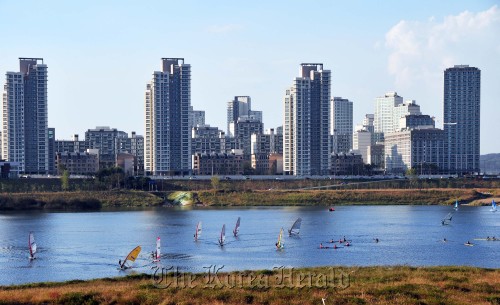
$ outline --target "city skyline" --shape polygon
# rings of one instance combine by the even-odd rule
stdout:
[[[162,29],[161,35],[186,41],[186,45],[177,46],[159,41],[149,49],[141,46],[152,34],[145,34],[138,15],[146,9],[127,3],[119,6],[90,3],[85,6],[77,4],[31,3],[31,11],[46,12],[48,18],[58,15],[54,20],[37,26],[33,35],[31,18],[23,18],[23,23],[4,13],[16,9],[17,3],[0,3],[0,27],[4,29],[6,43],[1,49],[0,74],[15,70],[19,57],[27,56],[42,57],[49,67],[48,96],[48,127],[55,127],[57,139],[69,139],[74,133],[83,135],[84,131],[95,126],[107,126],[144,135],[143,85],[151,75],[151,67],[157,66],[157,59],[168,55],[183,57],[193,66],[191,105],[197,110],[206,110],[206,123],[224,130],[226,123],[226,103],[234,96],[247,95],[252,97],[253,108],[263,110],[264,128],[275,128],[282,124],[282,94],[296,74],[296,69],[301,62],[321,62],[332,71],[332,96],[341,96],[354,102],[354,123],[360,122],[365,113],[374,113],[376,97],[390,91],[415,100],[425,113],[437,117],[437,127],[442,128],[443,71],[447,68],[462,64],[478,67],[482,72],[481,105],[481,154],[500,151],[500,143],[490,140],[494,135],[493,125],[500,89],[495,84],[500,72],[500,46],[497,38],[500,30],[500,11],[493,0],[476,3],[462,1],[447,1],[424,8],[426,3],[404,4],[389,1],[377,6],[367,2],[352,4],[328,3],[322,6],[330,18],[316,17],[307,21],[313,24],[324,24],[325,29],[314,33],[302,28],[297,35],[310,34],[310,38],[302,37],[304,45],[286,49],[279,45],[292,38],[290,33],[285,33],[278,40],[268,26],[280,32],[294,24],[288,21],[279,26],[285,12],[297,17],[302,8],[297,5],[284,6],[274,3],[267,6],[222,3],[214,6],[186,2],[182,8],[199,17],[203,10],[214,15],[194,21],[178,33]],[[399,14],[379,14],[377,18],[351,29],[348,35],[343,33],[344,27],[351,27],[371,9],[374,15],[390,8]],[[320,39],[326,46],[317,50],[304,47],[310,42]],[[350,20],[341,13],[359,8],[360,15]],[[202,55],[195,46],[199,44],[207,47]],[[260,14],[264,17],[260,25],[253,20]],[[68,29],[59,29],[61,22],[68,25]],[[340,41],[345,48],[332,48]],[[374,28],[365,34],[362,27]],[[230,50],[227,45],[234,45],[236,52]],[[130,18],[139,18],[129,25]],[[150,11],[152,19],[158,13]]]

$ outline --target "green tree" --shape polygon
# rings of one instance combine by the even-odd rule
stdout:
[[[63,191],[68,191],[69,189],[69,177],[70,175],[68,170],[64,170],[62,175],[61,178],[61,187]]]
[[[219,189],[220,185],[220,178],[217,176],[212,176],[211,181],[211,183],[214,193]]]

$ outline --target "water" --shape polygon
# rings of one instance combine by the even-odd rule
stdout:
[[[298,267],[307,266],[342,265],[348,266],[391,265],[463,265],[494,268],[500,268],[500,242],[473,240],[490,236],[500,237],[500,213],[490,213],[488,207],[461,207],[454,215],[450,226],[441,226],[441,220],[453,208],[441,206],[338,206],[335,212],[328,212],[327,208],[319,207],[225,208],[179,209],[163,208],[135,211],[100,212],[84,213],[46,213],[40,212],[0,213],[0,285],[47,281],[58,281],[121,276],[135,272],[151,272],[152,263],[148,257],[155,248],[156,237],[160,235],[162,242],[162,266],[177,266],[181,271],[204,272],[209,265],[224,265],[224,270],[269,269],[278,266]],[[285,237],[285,251],[276,251],[274,246],[281,227],[288,229],[297,217],[303,218],[300,238]],[[118,260],[123,258],[138,244],[144,248],[132,270],[117,271]],[[320,242],[327,247],[331,238],[337,240],[345,236],[353,241],[351,247],[323,250],[318,249]],[[38,248],[37,259],[33,261],[28,260],[28,231],[34,231]],[[203,221],[202,239],[196,243],[192,240],[197,221]],[[216,244],[223,223],[226,227],[227,245],[221,248]],[[231,232],[239,215],[241,219],[240,237],[234,238]],[[463,246],[467,239],[474,243],[473,247]],[[380,239],[379,243],[373,242],[375,237]],[[441,242],[446,237],[448,242]]]

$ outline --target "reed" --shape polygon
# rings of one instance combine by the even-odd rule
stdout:
[[[348,275],[349,287],[288,287],[280,288],[276,287],[279,271],[263,271],[253,272],[254,276],[269,276],[269,286],[263,287],[252,286],[207,288],[201,274],[194,282],[195,288],[175,288],[157,289],[147,275],[112,279],[103,279],[80,282],[76,281],[54,284],[44,283],[6,287],[0,287],[0,304],[267,304],[271,305],[314,304],[322,304],[322,297],[327,304],[500,304],[500,270],[468,267],[422,267],[395,266],[391,267],[334,267]],[[329,272],[329,267],[296,269],[295,272],[317,274]],[[249,271],[235,273],[224,273],[219,276],[253,274]]]

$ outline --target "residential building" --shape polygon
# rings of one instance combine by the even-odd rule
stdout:
[[[356,131],[353,135],[353,152],[355,152],[361,155],[364,163],[369,165],[369,157],[368,159],[369,152],[369,148],[371,145],[372,133],[364,129]]]
[[[225,152],[225,136],[224,132],[217,127],[212,127],[209,125],[199,125],[192,128],[191,145],[191,154],[193,155],[197,153],[203,154],[220,153]]]
[[[450,173],[478,173],[480,170],[479,158],[480,154],[480,106],[481,72],[478,68],[465,65],[457,65],[444,71],[444,129],[446,141],[445,146],[447,164],[446,166]]]
[[[50,170],[49,165],[49,154],[48,131],[47,65],[43,63],[43,58],[20,58],[20,72],[7,72],[2,99],[2,158],[10,162],[18,162],[20,173],[48,174]]]
[[[233,100],[229,101],[227,105],[227,132],[228,136],[235,137],[234,130],[231,130],[231,123],[235,123],[241,118],[253,120],[260,122],[262,122],[262,111],[253,111],[251,108],[251,96],[235,96]]]
[[[115,153],[116,157],[119,154],[126,154],[130,155],[134,157],[134,163],[130,172],[134,176],[140,175],[144,175],[144,137],[140,135],[137,135],[135,131],[132,131],[130,137],[123,138],[123,137],[115,137],[117,151]],[[115,166],[121,166],[117,161]],[[123,156],[123,158],[127,159],[127,156]]]
[[[384,96],[378,97],[375,100],[376,107],[375,108],[374,119],[374,123],[375,141],[384,141],[384,133],[392,132],[395,130],[394,125],[394,108],[403,103],[403,98],[396,93],[398,92],[387,92]]]
[[[183,58],[162,58],[162,70],[154,72],[151,82],[146,86],[145,101],[145,128],[146,132],[145,139],[145,170],[148,174],[159,175],[182,174],[189,173],[191,169],[191,132],[189,123],[190,97],[191,66],[185,63]]]
[[[433,118],[428,115],[407,115],[405,116],[400,118],[400,123],[399,125],[401,129],[403,129],[410,128],[410,129],[426,127],[427,128],[435,128],[435,123],[434,118]]]
[[[93,175],[99,171],[99,155],[96,150],[89,150],[83,153],[77,152],[56,152],[56,167],[60,176],[66,169],[70,174],[77,175]]]
[[[119,151],[119,145],[120,141],[125,141],[128,136],[126,132],[117,130],[116,128],[111,128],[107,126],[98,126],[94,129],[88,129],[85,133],[85,143],[86,149],[96,149],[99,151],[99,155],[100,169],[114,167],[116,164],[116,155]]]
[[[333,147],[332,151],[335,153],[348,153],[352,148],[353,122],[353,103],[347,99],[340,97],[335,97],[331,100],[332,104],[331,109],[332,110],[331,121],[332,125],[330,131],[333,136],[333,144],[332,142]]]
[[[55,159],[55,128],[48,128],[48,167],[49,169],[48,173],[53,175],[56,174]]]
[[[370,145],[367,149],[368,155],[368,159],[366,163],[371,165],[375,169],[383,169],[385,168],[384,159],[384,152],[385,154],[384,147],[385,147],[383,143],[377,143]]]
[[[295,78],[292,87],[286,90],[284,101],[284,174],[300,176],[317,175],[325,175],[329,173],[330,127],[330,70],[324,70],[322,63],[303,63],[300,67],[299,77]]]
[[[194,107],[190,106],[189,117],[189,127],[190,131],[193,127],[200,126],[206,125],[205,124],[205,111],[197,110],[193,110],[193,108]]]
[[[75,152],[81,153],[85,152],[87,148],[85,140],[79,140],[79,136],[78,134],[74,134],[72,138],[72,140],[55,140],[55,153],[59,153],[57,152],[64,153],[64,152],[77,153]]]
[[[269,174],[272,167],[273,166],[270,161],[270,157],[272,154],[277,155],[277,154],[282,156],[283,150],[283,136],[274,133],[274,129],[268,129],[265,134],[261,134],[255,133],[251,135],[251,165],[255,170],[257,174]],[[276,156],[272,161],[276,160]]]
[[[237,145],[237,149],[243,149],[243,157],[245,161],[250,161],[251,157],[251,138],[252,134],[259,134],[259,135],[263,133],[263,123],[257,119],[253,119],[246,117],[240,117],[236,122],[232,122],[230,125],[231,134],[233,134],[236,140]]]
[[[431,170],[435,173],[442,172],[445,165],[444,143],[445,139],[443,130],[434,128],[408,129],[386,134],[385,143],[385,168],[387,172],[402,174],[407,170],[412,168],[421,169],[425,168]]]
[[[193,155],[193,174],[198,175],[243,175],[243,155],[240,150],[239,152],[236,151],[231,153],[218,153],[204,154],[197,153]]]
[[[330,174],[335,176],[342,175],[360,175],[364,174],[364,165],[362,157],[360,154],[352,153],[343,153],[339,154],[333,153],[331,155],[331,163]]]
[[[393,130],[387,132],[392,132],[401,130],[402,129],[406,127],[400,125],[401,121],[401,118],[403,118],[408,115],[421,115],[420,108],[420,106],[416,104],[415,100],[408,100],[400,104],[393,108]]]

